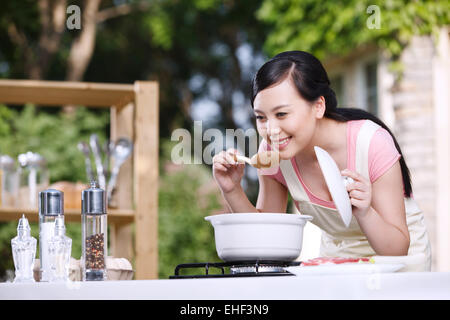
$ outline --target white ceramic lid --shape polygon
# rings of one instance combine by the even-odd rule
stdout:
[[[345,182],[341,175],[336,163],[327,151],[315,145],[314,149],[321,169],[326,182],[327,186],[332,197],[334,203],[346,227],[348,227],[350,223],[352,216],[352,211],[350,199],[348,193],[346,189]]]

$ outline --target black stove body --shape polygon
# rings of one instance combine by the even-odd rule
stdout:
[[[294,275],[283,268],[292,266],[298,266],[302,263],[299,261],[279,261],[257,260],[255,261],[234,261],[230,262],[200,263],[193,263],[181,264],[175,267],[174,275],[169,277],[171,279],[215,278],[238,277],[249,277],[272,276],[291,276]],[[181,275],[183,270],[198,270],[198,274]]]

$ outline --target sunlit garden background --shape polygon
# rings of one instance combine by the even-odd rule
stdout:
[[[433,0],[425,1],[394,0],[386,1],[358,0],[338,1],[288,0],[241,1],[233,0],[98,0],[80,1],[58,0],[4,0],[0,7],[0,78],[79,81],[114,83],[132,83],[137,80],[154,80],[159,83],[160,173],[159,198],[159,278],[168,278],[177,264],[185,262],[217,261],[212,227],[203,218],[209,214],[227,211],[208,165],[176,165],[171,162],[171,149],[177,141],[171,141],[171,133],[178,128],[193,130],[193,121],[202,120],[204,130],[211,128],[225,129],[254,128],[249,98],[252,77],[265,60],[283,50],[302,50],[311,52],[327,64],[360,50],[374,48],[381,53],[390,74],[399,82],[408,70],[402,60],[403,51],[418,37],[425,37],[437,45],[442,33],[450,25],[450,5],[448,1]],[[60,181],[87,183],[83,154],[76,148],[79,141],[85,141],[95,132],[103,145],[109,134],[109,111],[100,109],[36,106],[16,106],[0,105],[0,153],[14,158],[27,151],[37,152],[47,159],[51,184]],[[11,277],[7,270],[14,270],[10,242],[16,231],[17,221],[0,223],[0,278],[4,281]],[[81,252],[80,238],[81,234],[80,224],[70,222],[67,233],[74,241],[72,257],[79,259]],[[331,79],[341,103],[370,109],[371,105],[353,105],[340,77]],[[243,184],[251,200],[255,202],[258,189],[255,171],[247,170]],[[80,7],[81,28],[69,28],[68,20],[76,12],[66,10],[72,5]],[[32,224],[33,235],[37,237],[38,225]],[[378,108],[371,110],[383,114],[378,100]]]

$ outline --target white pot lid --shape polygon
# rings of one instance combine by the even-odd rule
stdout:
[[[352,211],[350,199],[348,193],[346,189],[346,185],[345,180],[341,175],[336,163],[327,151],[315,145],[314,148],[319,164],[327,185],[329,191],[332,197],[334,203],[346,227],[348,227],[350,223],[352,216]]]

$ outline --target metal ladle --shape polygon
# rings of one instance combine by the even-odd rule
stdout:
[[[116,182],[117,176],[119,172],[120,167],[131,154],[133,149],[132,143],[129,139],[125,138],[120,138],[116,143],[111,156],[113,160],[113,166],[110,178],[107,185],[107,195],[108,203],[111,199],[112,191],[114,190]]]
[[[93,173],[92,170],[90,155],[90,150],[88,145],[86,142],[80,141],[77,146],[80,151],[84,154],[85,158],[85,162],[87,177],[88,181],[90,181],[94,179]]]
[[[98,137],[95,133],[90,136],[90,146],[94,157],[97,173],[97,177],[99,184],[100,188],[105,189],[106,187],[106,180],[101,159],[100,150],[100,146],[99,142]]]

